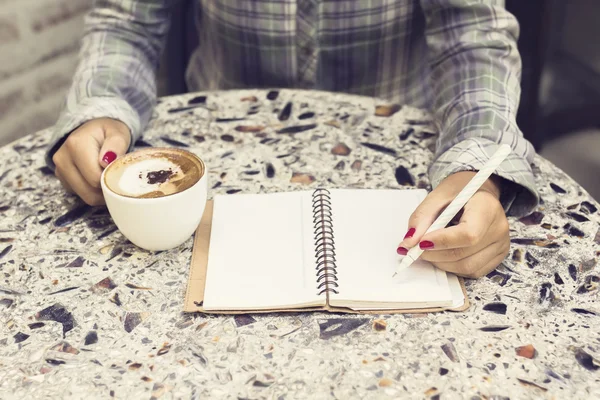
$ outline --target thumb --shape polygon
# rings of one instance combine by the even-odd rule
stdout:
[[[408,223],[408,230],[400,245],[399,243],[398,253],[402,252],[401,248],[407,250],[417,245],[418,244],[428,228],[432,225],[440,214],[449,203],[447,199],[438,195],[434,191],[428,195],[412,214]]]
[[[111,123],[104,126],[104,141],[100,150],[99,157],[99,162],[102,168],[106,168],[107,166],[118,158],[126,154],[131,141],[131,136],[128,128],[121,121],[115,124]]]

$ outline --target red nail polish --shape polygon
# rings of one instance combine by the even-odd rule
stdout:
[[[106,152],[102,160],[104,162],[107,164],[109,164],[113,162],[117,157],[116,153],[112,152],[113,151],[109,151],[107,152]]]
[[[397,253],[400,255],[407,255],[408,251],[407,249],[401,246],[397,248]]]
[[[404,237],[404,239],[410,238],[413,237],[413,236],[415,232],[415,228],[410,228]]]
[[[427,249],[431,249],[434,247],[434,243],[430,241],[421,241],[419,244],[420,248],[424,250]]]

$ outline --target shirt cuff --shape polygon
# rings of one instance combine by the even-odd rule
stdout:
[[[129,128],[131,135],[130,145],[128,151],[132,150],[136,141],[139,137],[141,133],[140,118],[138,114],[125,100],[115,97],[92,97],[83,100],[75,106],[66,108],[61,115],[51,131],[52,137],[47,150],[45,158],[48,167],[54,170],[55,166],[52,160],[53,155],[62,145],[70,133],[77,129],[83,124],[91,120],[101,118],[109,118],[121,121]]]
[[[520,217],[530,214],[539,204],[539,195],[537,191],[531,167],[527,160],[513,151],[507,157],[494,173],[503,179],[500,200],[507,216]],[[479,171],[493,154],[498,150],[499,144],[485,138],[469,138],[458,143],[439,156],[430,167],[429,172],[432,187],[436,188],[445,178],[454,173],[464,171]]]

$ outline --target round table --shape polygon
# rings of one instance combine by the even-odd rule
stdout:
[[[369,316],[335,315],[324,313],[222,316],[181,313],[193,240],[170,252],[148,253],[127,242],[114,226],[105,208],[91,209],[63,191],[42,159],[50,133],[43,131],[0,149],[0,398],[286,398],[429,398],[433,399],[578,398],[600,398],[600,269],[596,260],[600,253],[599,206],[580,186],[546,160],[536,157],[534,170],[543,201],[538,210],[526,218],[511,221],[512,250],[505,262],[487,277],[466,282],[472,306],[467,312]],[[209,167],[210,194],[304,190],[318,186],[368,188],[428,187],[427,171],[437,135],[428,112],[356,96],[297,90],[250,90],[200,93],[161,99],[149,128],[137,146],[179,146],[199,152]]]

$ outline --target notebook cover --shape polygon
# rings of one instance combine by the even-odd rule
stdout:
[[[214,314],[248,314],[271,313],[279,313],[283,312],[292,313],[319,311],[337,313],[366,314],[374,314],[378,315],[389,314],[408,314],[425,313],[447,311],[464,311],[470,307],[470,305],[463,278],[459,278],[465,301],[461,307],[451,309],[447,308],[432,308],[410,309],[362,310],[358,311],[347,308],[329,306],[287,309],[250,310],[230,311],[207,311],[202,307],[203,302],[208,262],[208,254],[212,222],[213,208],[213,201],[209,200],[206,205],[204,213],[195,235],[189,275],[186,290],[184,302],[184,312],[198,312]]]

